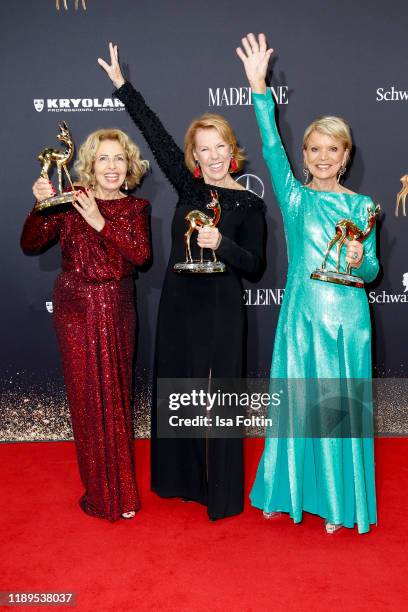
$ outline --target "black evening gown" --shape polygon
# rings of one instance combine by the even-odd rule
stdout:
[[[155,373],[158,378],[240,378],[243,374],[246,321],[241,276],[250,278],[258,274],[263,266],[265,221],[263,200],[249,191],[214,187],[194,178],[185,165],[183,153],[138,92],[127,82],[114,93],[125,105],[127,110],[147,141],[160,167],[179,195],[172,223],[172,246],[161,295],[156,336]],[[157,406],[153,400],[151,442],[151,488],[162,497],[182,497],[207,505],[209,518],[216,519],[238,514],[243,510],[243,445],[241,439],[179,439],[157,438]],[[208,212],[206,205],[211,200],[210,189],[217,189],[221,209],[221,218],[218,226],[223,238],[217,252],[217,257],[227,265],[226,273],[208,275],[179,275],[172,271],[174,263],[184,261],[184,234],[187,228],[185,215],[194,208]],[[200,258],[195,234],[191,241],[193,258]]]

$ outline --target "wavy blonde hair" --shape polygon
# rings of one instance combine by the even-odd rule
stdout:
[[[147,171],[149,167],[149,161],[141,159],[140,151],[138,147],[129,137],[126,133],[121,130],[114,128],[108,128],[106,129],[100,129],[91,133],[80,147],[78,153],[77,159],[74,165],[74,169],[78,178],[79,184],[85,187],[89,187],[94,184],[94,163],[98,147],[101,142],[107,140],[115,140],[119,142],[125,152],[127,160],[127,170],[126,179],[128,184],[128,188],[132,189],[140,183],[142,177]]]
[[[195,137],[198,129],[206,129],[215,128],[225,142],[231,146],[231,154],[237,162],[237,168],[235,172],[241,171],[246,157],[244,153],[244,149],[239,147],[237,141],[234,131],[228,121],[220,115],[212,113],[206,113],[192,121],[187,130],[184,141],[184,151],[185,163],[192,174],[194,172],[195,164],[194,150],[195,146]]]

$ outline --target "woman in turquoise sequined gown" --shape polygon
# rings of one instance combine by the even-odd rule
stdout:
[[[242,40],[243,49],[237,49],[252,89],[254,106],[263,144],[263,155],[269,170],[275,195],[282,213],[288,254],[288,273],[286,289],[276,333],[270,378],[299,379],[371,379],[371,331],[368,301],[364,289],[317,281],[310,278],[311,272],[320,266],[329,240],[334,236],[335,223],[344,218],[351,219],[361,228],[367,227],[367,207],[374,207],[371,198],[348,191],[337,180],[347,164],[349,152],[342,141],[312,129],[304,149],[305,165],[314,177],[308,185],[303,185],[294,177],[278,132],[274,117],[274,103],[270,90],[266,91],[265,78],[272,49],[267,49],[265,37],[250,34]],[[359,533],[367,532],[376,521],[376,508],[373,441],[372,437],[322,437],[268,437],[250,496],[253,505],[263,510],[266,519],[280,512],[289,513],[295,523],[301,522],[303,511],[314,513],[325,519],[327,533],[333,533],[340,526],[353,528],[356,523]],[[374,280],[379,270],[373,230],[363,245],[353,239],[342,249],[341,270],[348,262],[367,283]],[[335,249],[331,250],[327,265],[328,270],[335,267]]]

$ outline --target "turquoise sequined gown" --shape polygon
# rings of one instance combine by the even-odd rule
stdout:
[[[270,378],[371,379],[371,331],[368,301],[364,289],[311,280],[310,273],[320,267],[328,242],[333,236],[336,222],[344,218],[352,219],[361,229],[367,226],[367,206],[375,207],[371,199],[363,195],[316,191],[302,185],[293,175],[275,123],[273,100],[270,91],[265,94],[253,94],[253,101],[263,144],[263,155],[270,172],[273,187],[283,218],[288,255],[288,276],[275,339]],[[361,534],[370,530],[370,524],[376,523],[376,508],[373,441],[372,437],[358,438],[268,437],[250,496],[253,505],[267,512],[276,511],[288,512],[296,524],[301,521],[303,511],[314,513],[333,523],[353,528],[356,523]],[[374,230],[364,243],[364,259],[356,274],[369,283],[376,277],[379,267],[375,249],[375,234]],[[327,269],[335,269],[334,248],[327,263]],[[345,269],[345,248],[342,248],[342,269]]]

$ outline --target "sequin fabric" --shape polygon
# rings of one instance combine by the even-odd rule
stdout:
[[[361,229],[367,226],[367,206],[375,207],[368,196],[315,191],[302,185],[293,175],[275,123],[273,99],[269,91],[267,95],[254,94],[254,105],[263,143],[263,154],[269,170],[275,194],[283,216],[289,262],[287,284],[276,333],[271,370],[271,378],[338,378],[371,379],[371,329],[367,296],[363,289],[310,280],[310,273],[320,267],[328,242],[334,235],[336,223],[344,218],[352,219]],[[289,513],[295,522],[301,522],[303,510],[315,513],[333,523],[351,527],[357,524],[360,533],[365,533],[376,520],[376,508],[373,445],[372,438],[350,438],[268,438],[251,494],[252,505],[267,511],[284,511]],[[374,231],[364,243],[364,261],[356,273],[369,283],[377,276],[379,266],[376,254]],[[327,263],[328,269],[335,269],[334,249]],[[345,270],[345,253],[342,252],[341,268]],[[293,405],[292,410],[295,416],[297,407]]]
[[[62,271],[56,280],[53,297],[54,307],[54,323],[61,352],[64,376],[77,453],[79,469],[85,492],[80,501],[81,508],[88,514],[113,521],[119,519],[122,513],[138,509],[139,503],[134,473],[132,417],[131,413],[132,369],[136,320],[133,275],[135,266],[142,266],[150,258],[150,242],[147,209],[148,202],[129,196],[118,200],[97,200],[99,208],[106,221],[103,230],[99,233],[89,226],[75,210],[44,215],[31,212],[25,223],[21,240],[22,249],[27,253],[39,253],[59,239],[62,256]]]

